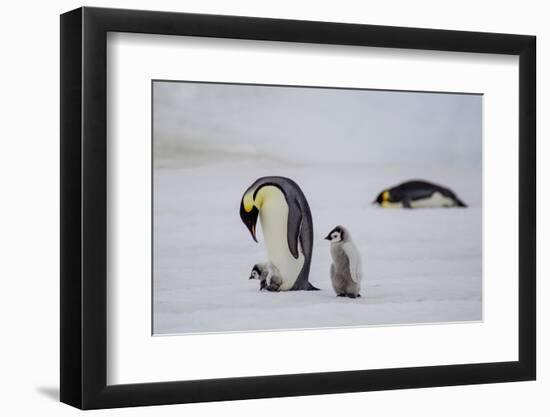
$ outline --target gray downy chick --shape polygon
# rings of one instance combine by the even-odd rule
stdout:
[[[251,272],[249,279],[255,279],[260,280],[260,290],[279,291],[281,284],[282,286],[283,281],[279,271],[270,261],[265,263],[259,263],[254,265]]]
[[[330,269],[330,274],[333,288],[338,296],[346,296],[352,298],[360,297],[362,274],[362,263],[360,255],[347,229],[342,226],[336,226],[324,239],[331,241],[330,251],[332,259],[332,263]]]

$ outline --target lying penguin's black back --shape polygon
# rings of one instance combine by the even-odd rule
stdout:
[[[400,184],[393,187],[388,190],[391,197],[391,201],[397,201],[401,202],[406,201],[412,201],[426,199],[430,198],[435,192],[439,192],[440,194],[453,200],[458,207],[467,207],[466,204],[461,201],[452,190],[442,186],[422,180],[411,180]]]
[[[393,187],[389,191],[393,201],[401,201],[405,199],[416,200],[428,198],[435,192],[439,191],[446,196],[449,190],[444,189],[445,192],[441,191],[443,188],[437,185],[425,181],[417,180],[414,180],[405,182]]]

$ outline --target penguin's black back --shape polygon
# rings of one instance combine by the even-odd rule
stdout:
[[[465,207],[467,206],[459,199],[453,191],[445,187],[436,184],[421,180],[412,180],[400,184],[389,189],[390,195],[392,201],[399,201],[408,200],[413,201],[428,198],[432,196],[434,192],[440,192],[443,196],[448,197],[454,200],[458,206]]]

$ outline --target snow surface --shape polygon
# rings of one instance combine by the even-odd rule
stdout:
[[[155,334],[215,332],[469,321],[482,320],[482,96],[365,90],[277,87],[230,84],[154,81],[153,90],[154,203],[153,328]],[[241,194],[260,176],[277,175],[293,178],[306,194],[312,211],[315,237],[310,281],[322,291],[269,293],[259,291],[259,282],[247,279],[254,263],[267,261],[259,225],[259,244],[254,242],[239,216]],[[450,187],[470,206],[465,209],[381,209],[370,204],[379,192],[388,187],[410,179],[424,179]],[[329,243],[322,239],[336,224],[347,226],[362,256],[364,271],[361,299],[338,299],[331,288]]]
[[[480,170],[433,165],[373,164],[295,164],[265,157],[191,152],[176,165],[157,163],[154,170],[154,270],[153,303],[154,334],[219,332],[467,321],[482,320],[482,240],[481,181]],[[272,293],[259,290],[259,282],[248,279],[253,263],[267,260],[259,227],[259,244],[254,242],[239,216],[240,199],[245,189],[259,176],[282,175],[293,178],[301,187],[307,197],[312,211],[315,236],[310,281],[322,291]],[[370,204],[381,189],[412,178],[432,180],[451,188],[470,206],[465,209],[381,209]],[[337,298],[331,287],[329,273],[330,260],[329,243],[322,239],[338,223],[348,228],[363,258],[364,270],[361,299]]]

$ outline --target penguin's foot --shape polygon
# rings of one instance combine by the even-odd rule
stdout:
[[[356,298],[361,296],[359,294],[355,295],[357,294],[347,294],[347,297],[352,298]]]
[[[337,297],[346,297],[346,294],[337,294]]]

